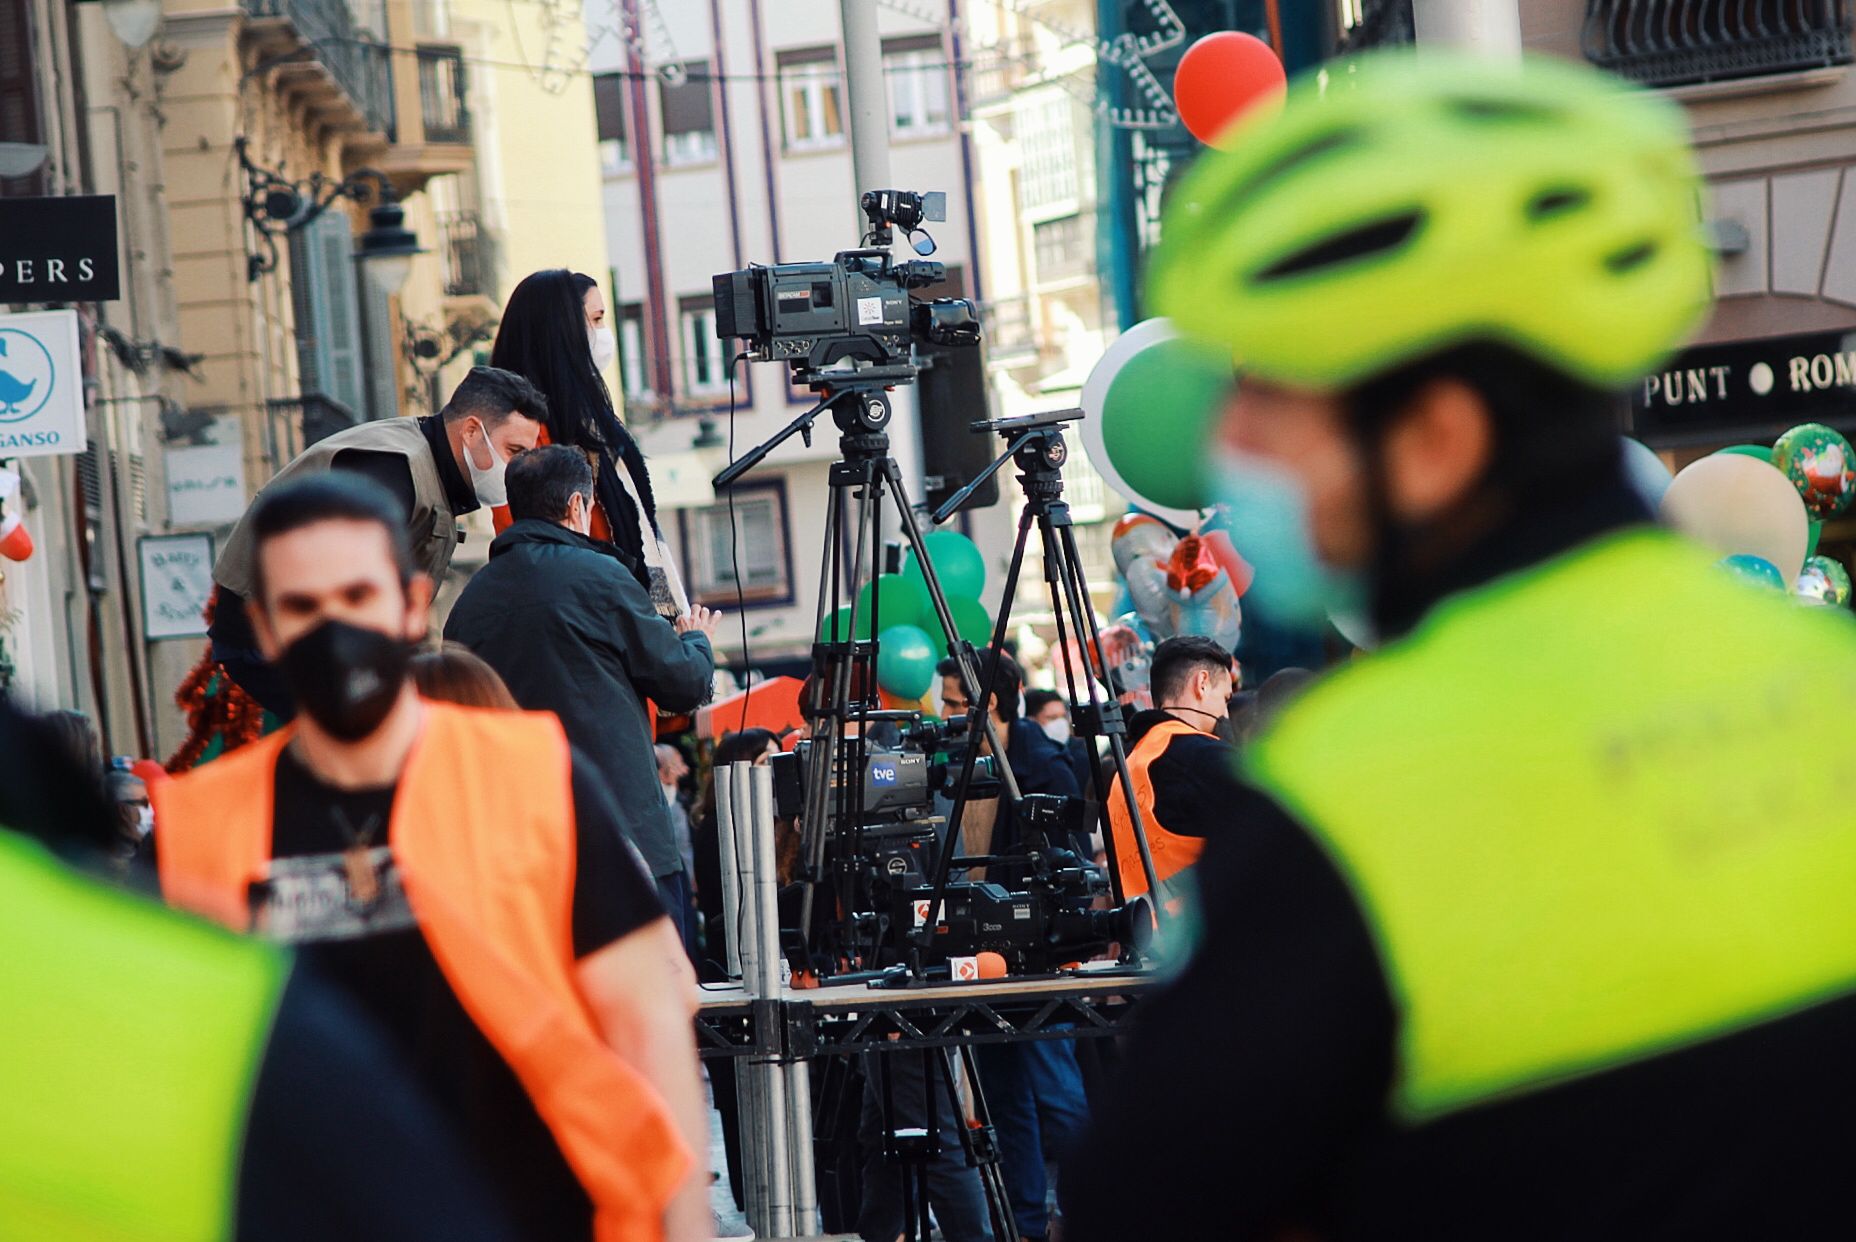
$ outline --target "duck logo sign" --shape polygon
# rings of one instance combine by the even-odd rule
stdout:
[[[79,347],[79,328],[75,310],[0,315],[0,458],[79,453],[85,448],[84,415],[84,388]]]

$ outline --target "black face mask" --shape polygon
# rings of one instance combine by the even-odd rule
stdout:
[[[413,644],[392,635],[337,620],[325,621],[286,647],[276,663],[299,706],[327,733],[343,741],[357,741],[371,734],[384,720],[399,697],[413,651]]]

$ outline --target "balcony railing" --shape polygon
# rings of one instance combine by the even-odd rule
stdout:
[[[472,134],[472,122],[467,103],[467,78],[461,50],[454,46],[422,46],[417,49],[419,93],[425,140],[431,143],[470,143]]]
[[[285,19],[294,27],[297,37],[308,46],[365,120],[367,130],[393,137],[395,117],[389,50],[368,32],[356,25],[346,0],[243,0],[245,11],[253,18]]]
[[[329,436],[358,424],[362,418],[341,403],[320,394],[307,393],[295,398],[272,399],[266,403],[272,416],[298,420],[303,447],[307,447]]]
[[[1581,39],[1586,57],[1596,65],[1648,86],[1671,86],[1747,78],[1847,64],[1852,60],[1851,0],[1589,0]]]
[[[1363,0],[1359,7],[1359,20],[1343,32],[1339,50],[1344,54],[1350,54],[1374,47],[1411,43],[1415,40],[1411,0]]]
[[[1037,359],[1039,349],[1031,314],[1031,304],[1028,295],[1019,295],[989,301],[983,309],[982,320],[989,361],[995,364],[1009,365]]]
[[[494,240],[484,228],[477,212],[468,210],[439,214],[438,223],[446,296],[491,296],[494,279]]]

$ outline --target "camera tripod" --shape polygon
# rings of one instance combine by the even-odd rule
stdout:
[[[977,1171],[994,1238],[1003,1239],[1017,1236],[1009,1198],[1006,1191],[996,1136],[971,1044],[961,1044],[955,1049],[944,1047],[923,1050],[923,1115],[920,1127],[903,1123],[916,1119],[901,1117],[896,1104],[891,1058],[909,1053],[876,1053],[865,1056],[878,1075],[884,1161],[902,1166],[903,1238],[908,1242],[929,1242],[931,1234],[929,1174],[932,1163],[944,1150],[937,1096],[943,1097],[955,1127],[965,1165]],[[957,1050],[972,1095],[976,1126],[964,1124],[952,1059]]]
[[[879,591],[869,593],[867,627],[860,587],[867,575],[874,582],[882,550],[881,510],[885,496],[891,500],[923,578],[949,653],[957,661],[963,691],[977,703],[980,680],[973,646],[961,639],[925,544],[885,430],[893,414],[888,388],[915,379],[914,365],[861,366],[850,372],[797,369],[794,377],[822,394],[819,402],[713,479],[717,492],[731,485],[795,433],[809,443],[816,418],[828,411],[839,431],[841,456],[829,472],[824,553],[817,616],[833,628],[814,642],[808,700],[801,705],[814,730],[808,757],[801,827],[801,933],[811,956],[816,887],[829,880],[838,914],[834,934],[846,959],[858,957],[852,923],[864,829],[864,780],[871,725],[913,715],[882,710],[877,696],[876,673],[881,600]],[[992,748],[1006,796],[1017,803],[1021,793],[1005,756],[1004,743],[988,716],[981,714],[978,725]],[[837,612],[846,593],[850,596],[849,633],[836,632]],[[834,825],[845,830],[828,871],[826,854]]]
[[[1037,525],[1043,553],[1044,574],[1056,623],[1058,651],[1066,651],[1072,632],[1091,670],[1101,654],[1101,633],[1089,596],[1060,471],[1069,456],[1061,425],[1084,417],[1080,409],[1020,418],[974,422],[970,428],[976,432],[997,431],[1008,446],[981,474],[952,496],[932,516],[936,524],[947,521],[972,493],[1009,462],[1015,462],[1026,498],[991,642],[992,651],[1002,648],[1032,526]],[[1119,701],[1099,698],[1094,677],[1086,670],[1082,681],[1088,699],[1078,695],[1077,670],[1068,659],[1062,661],[1079,737],[1087,738],[1113,903],[1119,907],[1125,903],[1116,841],[1108,810],[1108,769],[1093,739],[1106,737],[1114,775],[1127,808],[1156,923],[1166,918],[1166,892],[1156,876],[1142,812],[1132,786],[1124,741],[1126,730]],[[917,959],[930,947],[955,859],[951,846],[940,854],[926,921],[913,937],[911,958]],[[961,823],[974,771],[973,748],[968,747],[955,788],[950,823]],[[985,719],[985,706],[998,687],[988,683],[984,695],[971,700],[974,713]],[[997,679],[996,662],[989,682]]]

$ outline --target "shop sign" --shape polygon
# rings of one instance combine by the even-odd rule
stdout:
[[[0,459],[6,458],[80,453],[86,448],[84,386],[79,345],[80,331],[75,310],[0,315]]]
[[[0,303],[108,302],[120,297],[116,199],[110,195],[0,198]]]
[[[1702,346],[1684,352],[1639,381],[1632,392],[1632,431],[1647,443],[1698,443],[1713,439],[1766,439],[1802,422],[1822,422],[1846,431],[1856,430],[1856,331],[1808,334]]]
[[[150,640],[200,636],[207,633],[204,612],[213,587],[214,547],[212,537],[204,532],[143,537],[138,544],[142,581],[144,635]]]

